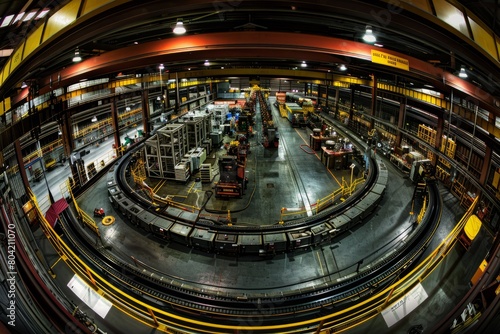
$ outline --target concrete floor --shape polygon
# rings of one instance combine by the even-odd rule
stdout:
[[[117,219],[110,227],[99,224],[103,245],[108,247],[115,255],[129,260],[132,256],[166,277],[170,276],[181,277],[191,285],[220,291],[267,292],[293,290],[340,277],[356,270],[356,263],[363,259],[365,264],[379,257],[392,248],[410,229],[412,218],[410,214],[413,185],[409,179],[383,157],[377,157],[387,165],[390,175],[386,191],[378,209],[366,222],[337,237],[329,244],[278,255],[269,261],[250,256],[232,257],[215,254],[206,254],[176,243],[167,243],[124,221],[119,213],[114,213],[108,198],[105,177],[79,198],[80,207],[90,213],[94,207],[104,207],[108,215],[112,215]],[[238,223],[259,224],[274,223],[279,217],[280,208],[307,206],[330,193],[338,184],[338,179],[349,176],[349,172],[329,174],[316,155],[306,153],[300,146],[308,143],[309,129],[294,129],[274,111],[280,132],[281,146],[273,151],[265,149],[259,144],[261,139],[257,134],[253,139],[250,166],[255,165],[259,168],[249,168],[249,194],[253,193],[250,202],[248,198],[226,201],[225,208],[242,206],[247,209],[233,214]],[[468,289],[468,283],[489,248],[491,237],[482,230],[468,253],[458,243],[442,265],[422,283],[429,296],[421,306],[390,328],[380,315],[353,329],[347,333],[406,333],[411,326],[421,323],[426,334],[439,319],[458,302]],[[445,188],[441,187],[444,205],[441,224],[432,243],[425,254],[433,250],[448,233],[465,212],[457,200]],[[157,332],[126,317],[113,307],[104,320],[95,314],[95,319],[101,328],[110,333],[132,332],[137,333],[152,333]],[[62,290],[69,296],[77,297],[66,287],[72,275],[61,260],[54,268]],[[55,263],[58,257],[38,229],[38,242],[49,263]],[[47,173],[49,184],[57,184],[69,169],[67,165]],[[194,192],[203,191],[204,186],[192,180],[186,187]],[[45,193],[41,186],[35,193],[40,197]],[[81,301],[74,299],[83,309],[87,308]],[[165,192],[182,191],[170,189],[166,185]],[[339,124],[339,129],[349,132]],[[223,204],[214,201],[214,206]]]

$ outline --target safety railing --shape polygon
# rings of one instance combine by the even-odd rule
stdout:
[[[104,297],[112,301],[114,306],[129,316],[142,323],[164,332],[175,330],[179,333],[183,330],[209,333],[243,331],[292,333],[302,328],[309,328],[318,326],[317,333],[329,331],[338,333],[347,330],[371,319],[379,314],[390,304],[400,299],[416,285],[426,279],[439,265],[456,243],[459,234],[463,229],[477,202],[477,198],[454,228],[435,250],[409,273],[380,292],[365,300],[350,307],[317,318],[277,325],[239,325],[239,326],[219,324],[189,318],[168,312],[139,300],[124,292],[126,289],[112,285],[109,278],[105,278],[84,263],[81,257],[76,255],[72,250],[51,227],[39,209],[35,196],[30,193],[43,231],[61,257],[72,270],[86,280],[88,284]],[[116,275],[109,273],[119,284],[129,285],[132,290],[136,289]]]
[[[458,239],[458,236],[463,229],[467,221],[472,214],[474,208],[477,202],[477,197],[475,200],[460,220],[449,234],[444,239],[437,248],[410,272],[405,276],[388,287],[379,293],[349,308],[328,315],[321,318],[317,318],[322,324],[322,331],[327,329],[331,332],[339,333],[345,331],[361,324],[380,314],[387,306],[401,299],[407,293],[419,283],[423,281],[438,267],[452,249]]]
[[[62,147],[62,139],[58,139],[48,144],[41,147],[41,150],[37,149],[34,151],[28,154],[23,157],[23,161],[25,166],[33,163],[37,160],[53,151],[53,150],[57,148]],[[9,173],[13,174],[17,173],[19,169],[19,166],[20,165],[16,164],[9,169]],[[41,163],[45,163],[43,160]]]
[[[92,217],[89,216],[85,211],[80,208],[73,194],[69,181],[68,179],[65,183],[65,184],[61,185],[61,193],[67,193],[72,200],[76,211],[78,216],[78,219],[92,230],[98,236],[100,236],[100,234],[98,226]],[[63,190],[64,186],[65,185],[66,189]]]
[[[316,213],[318,213],[323,210],[333,205],[344,196],[345,190],[345,188],[343,184],[342,186],[323,198],[318,200],[315,205],[316,209]]]
[[[355,180],[350,184],[343,179],[340,187],[335,190],[330,194],[318,200],[310,206],[313,214],[317,214],[323,210],[333,205],[334,205],[340,201],[344,201],[347,197],[353,194],[358,186],[366,181],[364,177],[362,177]],[[309,212],[304,206],[299,208],[282,208],[280,214],[280,223],[282,223],[287,219],[293,219],[298,217],[296,216],[306,216]]]
[[[151,200],[151,204],[156,205],[160,203],[178,208],[185,211],[194,212],[192,213],[201,211],[201,208],[195,206],[177,202],[169,198],[165,198],[158,195],[156,195],[157,187],[153,189],[148,185],[144,182],[146,177],[144,169],[144,162],[141,160],[139,160],[136,166],[131,171],[132,176],[137,186],[142,189],[149,194],[149,198],[147,200]]]

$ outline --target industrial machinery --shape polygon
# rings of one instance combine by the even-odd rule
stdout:
[[[220,171],[219,182],[215,182],[215,197],[240,197],[244,194],[245,171],[245,166],[239,163],[236,156],[227,155],[221,158],[218,163],[219,165],[219,173]]]
[[[425,178],[433,176],[433,167],[430,160],[426,159],[421,159],[423,160],[416,160],[412,162],[409,178],[415,183],[419,182]]]
[[[98,217],[103,218],[105,216],[105,212],[103,208],[95,208],[94,211],[94,217]]]
[[[285,107],[287,111],[287,117],[293,127],[306,127],[307,115],[308,114],[303,111],[302,107],[295,103],[287,103],[286,102]]]

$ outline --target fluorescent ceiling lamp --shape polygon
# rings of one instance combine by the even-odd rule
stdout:
[[[348,69],[347,68],[344,64],[341,64],[339,68],[340,71],[344,71]]]
[[[13,50],[14,49],[3,49],[1,50],[0,51],[0,57],[8,57],[12,54]]]
[[[46,16],[49,11],[49,9],[45,9],[45,10],[40,11],[36,18],[37,20],[42,18]]]
[[[14,17],[14,15],[8,15],[10,16],[6,16],[3,20],[0,26],[0,27],[4,27],[8,26]]]
[[[97,122],[97,118],[98,117],[94,116],[93,117],[91,120],[91,122]]]
[[[178,35],[183,34],[187,31],[186,30],[183,24],[183,23],[182,19],[178,19],[178,20],[173,30],[173,33]]]
[[[368,25],[366,27],[365,35],[363,36],[363,40],[368,43],[372,43],[376,42],[376,38],[373,34],[372,27]]]
[[[21,20],[21,19],[25,14],[25,12],[22,12],[18,14],[12,23],[13,24]]]
[[[79,51],[78,47],[75,51],[75,54],[72,60],[74,61],[72,62],[80,62],[82,59],[79,52]]]
[[[29,12],[23,19],[24,22],[27,21],[31,20],[35,15],[36,13],[36,11],[31,11],[33,12]]]
[[[468,74],[467,74],[464,66],[462,66],[459,72],[459,77],[462,78],[467,78],[468,76]]]

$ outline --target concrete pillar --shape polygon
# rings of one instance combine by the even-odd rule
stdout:
[[[143,90],[141,95],[142,113],[142,123],[144,131],[145,132],[149,134],[151,130],[150,131],[149,115],[150,117],[149,98],[149,94],[147,90]]]
[[[121,155],[121,153],[119,149],[121,145],[120,140],[119,128],[118,113],[116,106],[116,98],[112,98],[110,105],[111,113],[112,125],[114,136],[114,143],[117,154],[117,157]]]
[[[373,80],[372,94],[371,109],[371,115],[374,116],[375,116],[377,105],[377,77],[374,75],[372,76]],[[370,129],[373,129],[374,127],[374,119],[372,116],[370,123]]]
[[[400,129],[403,129],[404,127],[404,122],[406,110],[406,104],[401,103],[400,105],[398,121],[398,128],[396,136],[395,145],[397,147],[401,147],[402,137],[402,133]]]
[[[178,73],[176,71],[175,76],[175,87],[176,92],[175,99],[175,112],[178,113],[180,108],[180,90],[178,77]]]
[[[351,121],[353,120],[354,110],[354,103],[355,87],[356,86],[352,85],[350,87],[350,96],[349,113],[349,121]]]
[[[14,145],[15,153],[19,171],[23,185],[25,189],[25,193],[28,193],[27,192],[30,187],[25,168],[22,152],[20,142],[20,140],[18,139],[14,141]],[[43,160],[41,163],[43,164]]]
[[[479,181],[482,186],[485,186],[487,178],[491,163],[492,154],[492,150],[490,146],[486,145],[485,155],[484,158],[480,176]]]
[[[433,147],[438,151],[440,151],[441,146],[442,142],[443,132],[444,123],[443,114],[440,110],[437,115],[438,116],[436,134],[435,146]],[[433,166],[437,165],[438,156],[436,154],[432,156],[434,157],[432,162]]]

